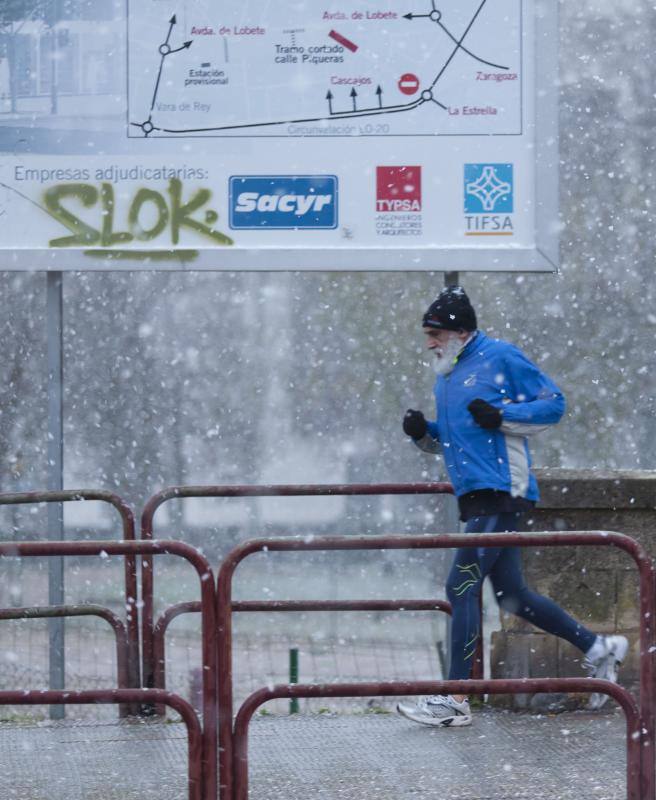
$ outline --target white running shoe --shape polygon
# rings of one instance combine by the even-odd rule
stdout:
[[[608,636],[600,636],[586,656],[586,665],[589,669],[591,677],[610,681],[616,683],[618,670],[625,657],[628,650],[628,641],[626,637],[619,635],[612,635]],[[607,694],[594,693],[590,697],[587,708],[594,709],[600,709],[608,699]]]
[[[460,702],[456,701],[451,695],[437,695],[433,696],[422,697],[413,705],[402,703],[397,703],[397,711],[406,718],[422,724],[439,727],[454,727],[471,725],[472,719],[469,703],[467,699]]]

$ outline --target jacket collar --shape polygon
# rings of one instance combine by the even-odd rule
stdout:
[[[457,363],[458,364],[474,353],[483,343],[486,337],[482,332],[477,330],[475,331],[473,336],[467,343],[458,356]]]

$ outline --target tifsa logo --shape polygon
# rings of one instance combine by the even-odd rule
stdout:
[[[513,164],[465,164],[464,181],[465,196],[464,201],[466,214],[474,214],[479,213],[488,214],[492,213],[503,214],[513,213]]]
[[[337,203],[338,199],[338,183],[336,175],[306,175],[300,176],[282,175],[278,176],[231,176],[229,184],[230,228],[259,230],[276,229],[333,229],[337,227],[338,219]]]
[[[421,166],[377,166],[376,171],[376,212],[381,213],[395,213],[420,212],[422,199],[421,188]]]
[[[512,236],[514,232],[512,213],[514,209],[514,185],[513,164],[508,163],[464,164],[464,206],[466,229],[465,236]]]

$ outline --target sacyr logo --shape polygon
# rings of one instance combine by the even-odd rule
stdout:
[[[230,228],[259,230],[276,229],[335,229],[338,222],[338,181],[335,175],[280,175],[276,176],[231,176],[229,183]]]
[[[464,164],[464,209],[466,214],[487,214],[491,213],[504,214],[513,213],[513,164]]]

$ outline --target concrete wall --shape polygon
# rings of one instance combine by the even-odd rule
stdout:
[[[636,567],[628,555],[610,548],[579,547],[575,548],[549,548],[525,551],[523,557],[525,573],[529,586],[552,599],[593,631],[606,633],[621,632],[630,639],[630,651],[620,673],[620,683],[633,688],[637,681],[638,649],[638,584]],[[621,532],[638,539],[651,555],[656,555],[656,472],[621,471],[609,472],[562,470],[537,470],[536,474],[540,485],[541,501],[529,520],[528,529],[534,531],[601,530]],[[567,642],[541,632],[518,618],[501,612],[502,629],[492,635],[491,677],[567,677],[585,674],[582,654]],[[495,699],[496,704],[538,710],[582,706],[588,701],[586,696],[542,696],[521,696]]]

